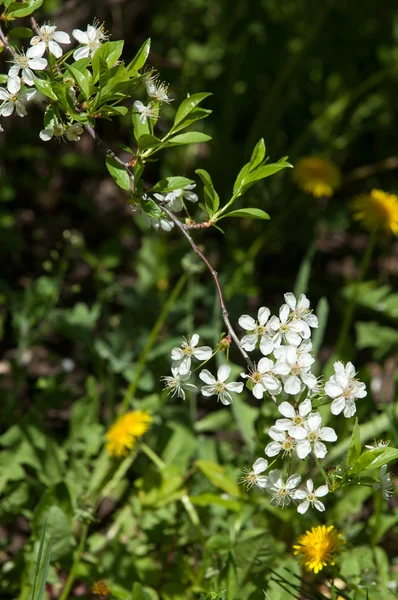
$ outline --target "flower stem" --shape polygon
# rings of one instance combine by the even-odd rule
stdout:
[[[185,284],[187,279],[187,275],[183,274],[178,281],[176,285],[167,299],[159,316],[152,329],[145,346],[141,353],[137,363],[135,375],[128,388],[121,403],[120,414],[124,413],[127,409],[130,402],[133,398],[135,394],[139,380],[145,365],[149,353],[152,348],[165,321],[169,313]]]
[[[76,577],[82,554],[84,550],[85,544],[87,538],[89,523],[85,522],[82,526],[81,530],[80,539],[79,543],[69,575],[59,600],[67,600],[72,587]]]
[[[377,240],[378,228],[374,228],[371,233],[370,239],[365,253],[362,260],[358,277],[355,283],[351,299],[345,314],[343,323],[337,344],[337,354],[341,354],[342,351],[345,345],[355,312],[356,307],[359,294],[359,287],[363,280],[367,272],[372,254]]]
[[[324,478],[326,484],[330,485],[330,482],[325,470],[324,469],[320,461],[316,456],[314,453],[314,455],[315,461]]]
[[[159,469],[163,469],[166,466],[163,460],[145,443],[143,441],[140,445],[140,448],[148,457]]]

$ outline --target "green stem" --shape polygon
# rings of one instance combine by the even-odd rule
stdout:
[[[367,272],[369,265],[375,246],[379,229],[378,228],[374,228],[371,233],[370,240],[362,260],[359,274],[354,287],[351,299],[345,314],[343,323],[337,344],[336,351],[340,355],[345,345],[355,312],[356,307],[359,294],[359,287],[363,280]]]
[[[315,461],[323,476],[326,484],[330,485],[330,481],[319,459],[314,455]]]
[[[67,580],[59,600],[67,600],[68,597],[76,577],[82,554],[84,550],[85,544],[87,537],[89,527],[89,523],[85,522],[82,526],[79,544],[75,556],[74,561]]]
[[[140,445],[140,448],[148,457],[159,469],[163,469],[166,466],[162,459],[145,443],[143,441]]]
[[[166,301],[160,314],[152,329],[146,344],[138,360],[135,375],[128,388],[121,403],[120,414],[124,413],[127,409],[130,402],[135,394],[139,380],[146,363],[148,355],[153,346],[164,323],[169,313],[187,280],[187,275],[183,274],[180,278]]]

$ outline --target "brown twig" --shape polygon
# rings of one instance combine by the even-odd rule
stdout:
[[[197,254],[204,263],[209,271],[214,281],[218,296],[224,322],[227,328],[229,334],[233,340],[250,368],[254,370],[254,366],[250,358],[241,345],[238,337],[230,322],[228,313],[219,281],[218,274],[194,241],[188,232],[189,226],[184,225],[163,203],[155,198],[153,200],[157,205],[168,217],[172,221],[185,237],[195,253]],[[104,152],[116,160],[128,173],[132,181],[134,181],[134,174],[130,169],[103,141],[98,135],[92,126],[88,124],[86,130],[99,147],[100,146]]]
[[[8,51],[14,56],[17,54],[13,47],[10,44],[0,25],[0,39],[7,50]]]

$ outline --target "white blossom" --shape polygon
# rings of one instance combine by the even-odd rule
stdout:
[[[277,456],[281,451],[283,454],[283,456],[288,455],[290,456],[295,447],[296,443],[295,439],[287,434],[286,431],[283,431],[275,427],[271,427],[268,432],[268,435],[274,440],[268,444],[265,449],[265,454],[270,457]]]
[[[72,31],[72,35],[81,45],[81,47],[75,50],[72,57],[76,60],[84,58],[92,57],[104,41],[108,39],[107,35],[102,24],[95,21],[93,25],[88,25],[86,31],[83,31],[79,29],[75,29]]]
[[[193,384],[187,383],[187,382],[191,376],[190,372],[182,374],[179,372],[178,368],[171,368],[172,374],[173,375],[161,377],[165,384],[165,389],[169,391],[167,393],[172,395],[172,397],[176,396],[181,398],[185,400],[186,396],[185,394],[185,390],[190,391],[196,391],[197,387]]]
[[[365,445],[365,448],[372,451],[379,449],[385,448],[389,446],[390,442],[390,440],[385,441],[381,440],[374,440],[374,444],[372,445]]]
[[[245,314],[240,317],[238,321],[239,325],[248,333],[241,339],[241,344],[244,349],[248,351],[253,351],[257,344],[260,338],[260,350],[265,356],[271,353],[274,348],[269,331],[266,325],[270,315],[270,310],[266,307],[261,307],[258,312],[258,321],[256,321],[249,315]]]
[[[355,399],[364,398],[367,394],[365,384],[355,379],[355,369],[352,363],[348,362],[346,366],[340,361],[334,363],[335,374],[331,376],[325,386],[325,392],[329,397],[334,399],[331,405],[331,414],[338,415],[344,410],[344,416],[348,418],[352,417],[356,411]]]
[[[328,485],[323,485],[314,490],[313,480],[309,479],[306,484],[306,490],[296,490],[294,498],[297,500],[304,500],[298,505],[297,510],[300,514],[304,514],[308,509],[310,505],[315,507],[318,511],[323,512],[325,508],[324,504],[318,500],[319,497],[323,497],[327,494],[329,490]]]
[[[12,65],[8,72],[8,77],[12,79],[17,78],[22,70],[21,76],[24,83],[29,86],[33,86],[35,78],[33,71],[36,70],[40,71],[45,69],[47,65],[47,59],[39,57],[34,58],[30,58],[22,51],[19,52],[15,51],[12,60]]]
[[[276,420],[275,427],[281,430],[287,431],[288,435],[293,438],[302,437],[306,435],[306,418],[310,413],[312,409],[311,399],[307,398],[298,406],[298,410],[295,410],[291,404],[287,402],[282,402],[278,407],[279,412],[286,418]]]
[[[140,115],[140,122],[145,125],[147,118],[155,119],[157,114],[157,110],[151,101],[146,107],[141,101],[134,101],[133,107]]]
[[[268,391],[273,395],[277,395],[282,391],[282,387],[280,382],[273,372],[273,367],[274,365],[273,361],[265,357],[263,357],[255,367],[254,370],[250,370],[248,375],[244,373],[241,373],[241,377],[250,379],[253,383],[252,394],[258,399],[262,399],[265,392]]]
[[[263,458],[258,458],[253,464],[252,470],[244,469],[244,476],[239,479],[239,483],[246,484],[248,490],[252,488],[255,485],[260,488],[266,487],[267,477],[260,474],[265,472],[268,467],[268,461]]]
[[[380,470],[380,483],[374,483],[372,488],[376,491],[381,490],[384,499],[388,501],[393,494],[393,487],[391,479],[391,473],[387,471],[387,465],[383,465]]]
[[[307,340],[311,335],[310,327],[314,328],[318,328],[318,319],[312,312],[310,309],[310,303],[304,294],[300,294],[298,301],[292,292],[284,294],[285,301],[290,310],[290,318],[295,322],[299,321],[302,326],[302,337]]]
[[[322,420],[321,415],[317,412],[309,414],[306,425],[306,435],[297,437],[297,443],[296,450],[297,456],[301,459],[305,459],[312,450],[317,458],[323,459],[327,453],[327,448],[323,441],[333,442],[337,440],[337,436],[334,430],[329,427],[322,427]]]
[[[308,352],[302,352],[299,356],[296,348],[292,346],[282,346],[275,349],[274,354],[277,359],[274,369],[275,374],[283,375],[284,381],[284,391],[288,394],[294,395],[300,393],[304,384],[310,389],[316,386],[317,380],[315,376],[310,373],[311,366],[315,360]]]
[[[301,480],[301,475],[291,475],[285,483],[279,470],[274,470],[270,472],[266,482],[266,490],[273,496],[270,502],[283,508],[287,505],[291,503],[295,496],[296,487],[298,486]]]
[[[48,47],[49,52],[57,58],[61,58],[63,51],[59,44],[70,44],[71,42],[69,35],[65,32],[61,31],[56,31],[57,26],[44,25],[40,27],[38,35],[32,37],[30,41],[31,46],[25,55],[31,59],[35,58],[42,57]]]
[[[147,84],[146,87],[148,95],[155,101],[169,103],[173,101],[168,94],[168,86],[166,83],[160,82],[155,79],[151,79]]]
[[[56,122],[53,118],[45,129],[41,130],[39,134],[40,139],[44,141],[49,141],[54,137],[59,139],[63,139],[64,134],[65,136],[66,129],[63,123]]]
[[[173,367],[178,369],[181,374],[185,374],[191,371],[191,358],[194,357],[201,361],[205,361],[212,357],[212,348],[208,346],[197,347],[199,340],[199,334],[195,334],[183,340],[181,348],[177,347],[172,349],[171,357],[173,361]]]
[[[288,305],[284,303],[279,310],[279,318],[275,316],[272,316],[268,324],[268,329],[273,333],[272,341],[275,347],[280,346],[283,341],[286,345],[299,346],[302,340],[303,324],[299,319],[295,321],[290,319],[290,309]]]
[[[21,89],[21,82],[19,78],[9,78],[7,82],[7,89],[3,88],[0,88],[0,101],[2,101],[0,109],[0,115],[4,117],[10,116],[15,111],[18,116],[23,117],[27,114],[26,108],[24,102],[30,101],[36,94],[36,90],[30,89]]]
[[[229,405],[232,401],[232,397],[229,392],[241,393],[243,389],[243,382],[234,382],[226,383],[231,371],[231,367],[226,364],[220,366],[217,372],[217,379],[206,369],[202,370],[199,375],[199,377],[206,385],[201,387],[201,393],[205,396],[217,395],[217,399],[221,401],[225,405]]]
[[[69,125],[66,130],[66,136],[69,141],[79,141],[80,139],[80,135],[84,132],[83,128],[80,123],[74,123],[70,125]]]

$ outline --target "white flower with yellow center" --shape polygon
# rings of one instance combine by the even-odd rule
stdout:
[[[265,357],[273,351],[274,347],[272,342],[270,333],[267,327],[267,322],[270,316],[270,310],[266,307],[261,307],[258,312],[258,320],[256,321],[249,315],[243,315],[239,318],[238,323],[248,333],[241,340],[241,344],[244,349],[248,351],[253,351],[260,339],[260,350]]]
[[[244,476],[239,479],[239,483],[245,484],[248,490],[252,488],[255,485],[261,489],[265,488],[267,481],[267,477],[261,474],[265,472],[268,467],[268,461],[263,458],[258,458],[253,465],[252,470],[244,469]]]
[[[304,294],[301,294],[297,300],[293,293],[289,292],[289,293],[284,294],[285,301],[290,310],[290,319],[295,322],[299,321],[302,327],[302,336],[305,340],[311,337],[311,332],[310,328],[318,328],[318,318],[315,316],[310,308],[310,303]]]
[[[301,480],[301,475],[291,475],[285,483],[279,470],[274,470],[269,473],[266,484],[266,489],[272,496],[270,503],[283,508],[291,503],[295,496],[296,487],[298,486]]]
[[[86,31],[83,31],[79,29],[75,29],[72,31],[72,35],[81,45],[81,47],[75,50],[72,57],[77,60],[84,58],[92,57],[104,41],[108,40],[108,36],[105,32],[103,25],[96,22],[92,25],[88,25]]]
[[[241,372],[241,377],[250,379],[253,384],[252,393],[258,399],[262,399],[265,392],[267,391],[272,395],[277,395],[283,390],[280,382],[273,372],[273,368],[274,364],[273,361],[265,357],[263,357],[255,368],[249,371],[249,375]]]
[[[201,393],[205,396],[217,395],[217,400],[220,400],[224,405],[228,405],[233,401],[230,392],[241,393],[243,389],[243,382],[234,382],[226,383],[230,375],[231,369],[230,365],[224,364],[218,369],[216,378],[207,370],[205,369],[200,372],[199,377],[206,385],[201,387]]]
[[[290,315],[290,309],[288,305],[284,303],[279,310],[279,318],[275,316],[272,316],[268,324],[268,328],[272,335],[272,342],[276,348],[283,343],[287,345],[291,345],[296,347],[299,346],[302,340],[302,335],[304,328],[303,323],[299,320],[291,320]]]
[[[145,124],[148,118],[155,119],[157,114],[157,110],[151,101],[148,105],[144,105],[141,101],[134,101],[133,107],[140,115],[139,121],[143,124]]]
[[[305,435],[297,437],[297,441],[296,452],[298,457],[302,459],[306,458],[312,450],[317,458],[321,459],[324,458],[327,453],[327,448],[323,441],[333,442],[337,440],[337,436],[333,428],[327,427],[322,427],[322,416],[316,412],[308,416]]]
[[[356,407],[355,400],[363,398],[367,395],[365,384],[355,379],[355,369],[352,363],[348,362],[346,366],[340,361],[334,363],[335,374],[331,376],[325,386],[325,392],[329,397],[334,399],[331,405],[331,414],[338,415],[344,410],[344,416],[348,418],[352,417],[356,411]]]
[[[61,31],[56,31],[57,26],[44,25],[40,27],[38,35],[32,37],[30,41],[31,46],[25,55],[32,59],[42,57],[46,50],[46,49],[57,58],[61,58],[63,51],[59,44],[70,44],[71,42],[69,35],[65,32]]]
[[[190,372],[191,368],[191,359],[193,357],[201,361],[205,361],[211,358],[212,354],[212,348],[207,346],[197,347],[199,340],[199,334],[195,334],[187,339],[184,338],[181,348],[176,347],[172,349],[171,357],[173,361],[173,368],[178,368],[180,374],[185,374]]]
[[[21,90],[21,82],[19,78],[9,78],[7,82],[7,89],[3,88],[0,88],[0,102],[2,101],[0,108],[0,115],[4,117],[10,116],[15,111],[18,116],[23,117],[27,114],[26,108],[24,102],[31,100],[36,94],[36,90],[30,89],[25,89]]]
[[[278,419],[275,424],[275,428],[285,431],[287,431],[288,435],[293,438],[305,436],[306,434],[306,416],[311,413],[312,407],[311,400],[308,398],[300,404],[297,411],[289,402],[282,402],[278,407],[279,412],[286,418],[282,419]]]
[[[309,506],[314,506],[318,511],[323,512],[325,508],[324,504],[318,500],[319,497],[323,497],[327,494],[329,490],[328,485],[323,485],[314,490],[313,480],[309,479],[306,484],[306,490],[296,490],[294,498],[297,500],[304,500],[298,505],[297,510],[300,514],[304,514],[308,510]]]
[[[33,86],[35,78],[33,71],[36,70],[40,71],[45,69],[47,66],[47,59],[39,57],[33,58],[29,58],[23,51],[17,52],[16,50],[13,55],[12,64],[8,72],[8,77],[12,79],[18,77],[20,72],[24,83],[29,86]]]
[[[268,444],[265,449],[265,454],[270,457],[277,456],[281,451],[283,456],[287,455],[290,456],[295,448],[296,443],[295,439],[287,434],[286,431],[283,431],[275,427],[271,427],[268,432],[268,435],[274,440]]]
[[[388,501],[393,494],[394,494],[393,487],[391,479],[391,473],[387,471],[387,465],[383,465],[380,470],[380,483],[374,483],[372,488],[376,491],[381,490],[383,498]]]
[[[294,395],[300,393],[304,384],[310,389],[316,386],[317,381],[316,377],[310,373],[311,365],[316,361],[308,352],[297,353],[297,348],[290,346],[281,346],[275,349],[274,354],[277,359],[274,369],[275,374],[283,375],[284,383],[284,390],[287,394]]]
[[[191,376],[191,373],[181,374],[177,368],[171,368],[172,376],[165,376],[161,378],[165,383],[165,389],[169,395],[173,396],[181,397],[184,401],[186,397],[185,390],[190,391],[196,391],[197,387],[193,384],[187,383],[187,382]]]

